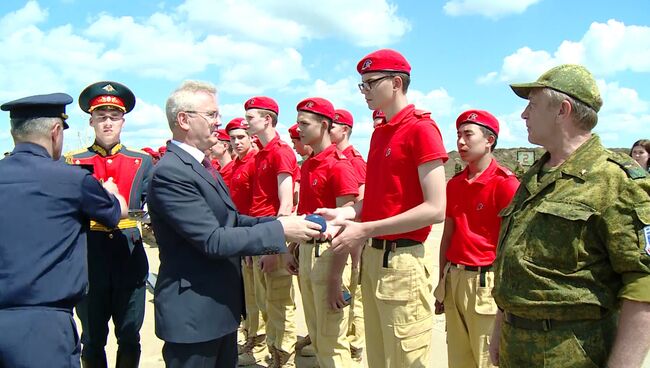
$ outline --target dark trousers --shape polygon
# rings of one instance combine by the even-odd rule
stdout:
[[[184,344],[165,342],[162,351],[166,368],[232,368],[237,367],[237,333],[236,331],[217,339],[200,343],[196,343]]]
[[[66,368],[71,367],[76,368],[80,367],[80,346],[72,311],[66,311],[36,307],[27,307],[20,309],[0,310],[0,368],[27,367],[34,368],[49,367]]]
[[[140,330],[144,321],[145,297],[145,282],[148,271],[148,266],[139,231],[136,228],[110,232],[89,231],[88,240],[88,261],[89,283],[88,293],[76,308],[82,327],[81,341],[83,345],[82,356],[85,361],[105,360],[104,348],[107,342],[109,319],[113,319],[118,346],[118,355],[127,355],[140,356]]]

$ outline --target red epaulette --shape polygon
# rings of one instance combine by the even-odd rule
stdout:
[[[419,118],[430,118],[431,114],[431,112],[423,110],[417,109],[416,108],[413,112],[414,115]]]

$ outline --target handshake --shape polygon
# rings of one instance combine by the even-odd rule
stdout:
[[[287,216],[278,218],[282,225],[284,230],[285,237],[288,242],[296,242],[296,243],[308,241],[312,239],[318,239],[322,240],[331,239],[336,236],[340,227],[329,224],[322,216],[315,214],[304,216]]]

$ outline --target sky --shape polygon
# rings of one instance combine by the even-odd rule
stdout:
[[[287,128],[295,122],[297,103],[307,97],[325,97],[337,107],[350,110],[355,120],[351,142],[366,157],[372,132],[371,113],[358,89],[357,62],[370,52],[387,47],[401,52],[412,65],[411,84],[407,97],[418,108],[429,111],[441,130],[447,150],[456,149],[455,117],[471,107],[491,111],[500,121],[499,147],[529,147],[525,125],[520,115],[527,102],[513,94],[508,83],[532,81],[551,67],[565,63],[583,63],[596,77],[604,102],[596,129],[607,147],[630,147],[635,140],[650,137],[650,20],[650,2],[646,0],[573,0],[441,0],[437,1],[347,0],[311,1],[281,0],[178,0],[174,1],[118,0],[107,2],[73,0],[27,1],[3,0],[0,5],[0,103],[31,95],[66,91],[76,100],[68,108],[70,129],[65,132],[65,152],[92,144],[93,134],[87,115],[78,108],[77,99],[84,87],[100,80],[113,80],[128,85],[137,96],[136,108],[127,115],[121,141],[131,148],[159,147],[171,136],[163,109],[167,97],[186,79],[208,80],[217,86],[223,122],[244,115],[243,102],[255,95],[272,96],[280,105],[278,129],[283,139],[288,140]],[[3,126],[0,130],[0,152],[13,150],[8,113],[3,112]]]

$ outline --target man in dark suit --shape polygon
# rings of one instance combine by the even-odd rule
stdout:
[[[156,335],[164,341],[163,356],[167,367],[235,367],[237,363],[236,333],[244,307],[240,262],[240,256],[286,252],[285,241],[303,241],[319,236],[320,226],[296,216],[255,218],[239,214],[220,175],[212,169],[203,152],[216,143],[219,112],[215,87],[205,82],[187,81],[167,99],[166,112],[173,139],[167,146],[167,154],[163,157],[154,170],[149,190],[148,206],[160,253],[160,266],[154,301],[155,307]]]

